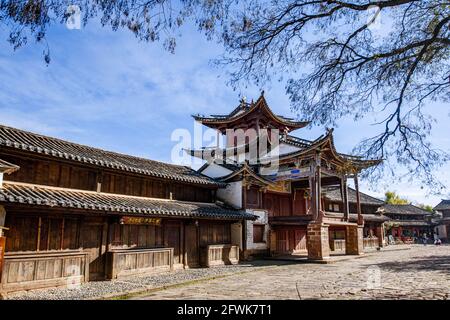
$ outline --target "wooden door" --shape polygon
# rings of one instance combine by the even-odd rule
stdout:
[[[103,232],[104,226],[103,224],[86,223],[81,227],[80,244],[85,251],[89,252],[89,280],[101,280],[105,278],[105,256],[103,252],[102,247]]]
[[[294,251],[297,252],[302,252],[307,251],[306,242],[306,231],[301,229],[296,229],[295,231],[294,238],[295,244]]]
[[[289,253],[289,240],[288,230],[284,229],[278,229],[280,230],[276,230],[277,250],[276,248],[277,253],[283,254],[288,253]]]
[[[288,229],[282,229],[276,230],[277,249],[277,253],[283,254],[287,254],[306,251],[306,230],[302,229],[286,228]]]
[[[194,224],[190,224],[185,226],[185,239],[186,261],[187,259],[186,264],[188,267],[198,267],[199,265],[199,258],[198,237],[197,228]]]
[[[164,243],[166,247],[173,248],[174,250],[174,264],[177,264],[182,263],[182,259],[180,247],[181,245],[181,235],[180,237],[181,228],[180,224],[176,223],[178,224],[169,224],[165,225],[164,232]]]

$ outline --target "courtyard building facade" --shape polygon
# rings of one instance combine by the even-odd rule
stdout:
[[[187,167],[169,164],[93,148],[0,125],[0,255],[0,293],[54,286],[62,286],[94,280],[115,279],[138,274],[193,267],[238,263],[242,245],[245,221],[257,218],[245,211],[216,202],[216,195],[226,184],[203,175]]]
[[[424,237],[430,238],[433,233],[434,224],[431,218],[432,217],[432,213],[414,205],[410,204],[385,204],[378,210],[384,215],[391,219],[386,223],[387,233],[395,243],[415,243],[423,240]]]
[[[437,206],[432,209],[437,212],[440,216],[440,218],[436,221],[437,225],[435,229],[437,236],[441,239],[447,242],[449,242],[450,234],[450,200],[447,200],[443,199]]]
[[[359,190],[358,177],[361,171],[381,163],[380,159],[367,159],[338,152],[334,144],[333,129],[327,130],[325,134],[312,141],[293,136],[290,132],[305,127],[309,122],[300,122],[272,113],[262,93],[257,101],[248,103],[244,100],[229,114],[206,117],[195,115],[195,120],[208,127],[217,130],[218,142],[216,147],[185,150],[189,155],[203,159],[207,162],[199,169],[200,173],[228,184],[226,188],[218,190],[217,195],[219,199],[258,217],[256,221],[247,221],[244,252],[246,256],[269,253],[270,255],[305,254],[312,260],[327,260],[333,250],[341,250],[347,254],[358,255],[363,253],[364,244],[378,247],[383,244],[383,221],[388,219],[375,210],[383,203],[379,200],[367,196],[363,202]],[[351,179],[356,188],[351,192],[348,186]],[[225,136],[225,145],[221,147],[219,141]],[[370,237],[371,241],[364,241],[365,236]]]

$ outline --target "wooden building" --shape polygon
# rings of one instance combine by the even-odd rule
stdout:
[[[383,201],[361,192],[359,192],[361,211],[364,219],[363,240],[364,248],[378,248],[386,245],[384,222],[388,221],[391,219],[380,212],[380,208],[384,205]],[[339,188],[325,188],[323,195],[324,206],[329,213],[342,212],[344,204],[342,200]],[[349,221],[357,222],[357,205],[356,190],[352,188],[348,187],[349,217]],[[339,249],[344,250],[345,234],[344,230],[330,232],[330,246],[332,250]]]
[[[436,232],[439,238],[447,242],[450,240],[450,200],[445,200],[443,199],[433,210],[437,212],[441,215],[440,219],[437,221]]]
[[[208,117],[194,116],[195,120],[209,127],[217,130],[219,140],[221,135],[225,135],[226,145],[185,151],[189,154],[207,161],[198,172],[228,184],[227,188],[217,191],[218,198],[259,217],[254,221],[246,221],[245,251],[247,255],[269,252],[273,254],[307,253],[309,259],[327,259],[330,254],[330,235],[341,233],[344,239],[344,251],[348,254],[363,254],[364,238],[364,224],[368,225],[370,215],[379,219],[373,223],[381,227],[384,217],[372,210],[367,211],[361,200],[358,184],[358,174],[363,170],[381,162],[377,159],[371,160],[338,152],[334,145],[333,130],[329,130],[316,140],[311,141],[290,135],[291,131],[305,127],[309,122],[298,121],[274,114],[262,94],[257,101],[249,103],[243,100],[232,112],[226,115],[215,115]],[[353,179],[355,186],[354,197],[350,200],[348,179]],[[326,199],[327,190],[337,196],[332,199]]]
[[[5,292],[50,286],[60,286],[92,280],[118,278],[136,274],[183,268],[233,263],[239,261],[239,252],[242,248],[243,225],[247,219],[256,219],[253,215],[216,202],[216,192],[227,185],[188,168],[102,150],[0,125],[0,225],[3,236],[0,242],[0,271],[1,275],[0,292]]]
[[[433,231],[433,224],[431,220],[432,213],[411,204],[385,204],[378,210],[384,215],[390,218],[388,225],[388,235],[391,235],[394,239],[396,243],[413,243],[418,239],[422,237],[425,232],[429,238]]]

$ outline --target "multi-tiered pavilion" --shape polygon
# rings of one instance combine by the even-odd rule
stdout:
[[[332,129],[313,141],[306,140],[290,135],[292,131],[306,127],[310,123],[306,121],[297,121],[273,113],[262,94],[257,101],[248,103],[244,100],[228,115],[194,116],[195,120],[210,128],[217,130],[219,142],[221,136],[225,136],[226,145],[187,151],[191,155],[207,161],[199,170],[201,173],[230,184],[228,188],[218,194],[223,200],[257,215],[261,212],[267,212],[267,228],[247,228],[245,238],[266,242],[271,254],[280,254],[300,252],[307,253],[310,259],[327,259],[330,253],[330,237],[337,232],[345,235],[345,253],[350,254],[361,254],[363,250],[363,234],[364,218],[376,214],[363,215],[358,182],[358,175],[362,170],[379,164],[381,160],[371,160],[338,152],[335,148]],[[348,179],[353,179],[356,192],[354,207],[356,212],[350,213]],[[330,205],[327,196],[327,191],[337,189],[341,200],[341,205]],[[381,229],[378,236],[383,237]],[[264,224],[263,217],[260,225]]]

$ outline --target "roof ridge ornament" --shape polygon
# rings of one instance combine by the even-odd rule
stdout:
[[[240,102],[240,106],[245,108],[245,106],[246,108],[248,104],[246,100],[246,96],[245,95],[241,97]]]

